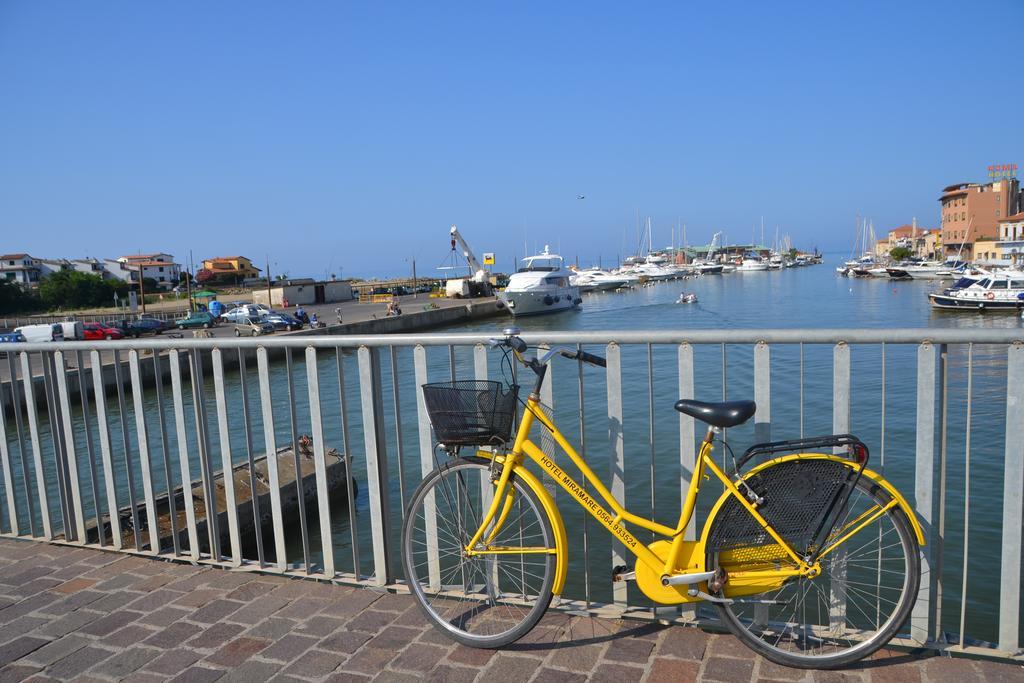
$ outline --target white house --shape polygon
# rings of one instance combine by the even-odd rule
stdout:
[[[140,270],[143,278],[150,278],[158,282],[162,288],[169,289],[176,285],[180,278],[180,265],[174,262],[173,255],[165,253],[151,253],[122,256],[115,260],[106,260],[106,269],[113,276],[129,282],[137,282]]]
[[[5,280],[23,285],[33,286],[37,284],[42,275],[40,259],[37,259],[26,253],[13,253],[0,255],[0,278]]]

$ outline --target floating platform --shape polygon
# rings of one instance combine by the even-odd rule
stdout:
[[[231,473],[242,548],[255,546],[255,533],[267,533],[272,527],[271,489],[266,454],[254,458],[255,477],[251,477],[248,461],[234,466]],[[315,466],[312,453],[299,439],[299,465],[302,475],[302,497],[296,486],[296,463],[291,446],[278,449],[276,455],[281,500],[282,524],[286,525],[299,518],[299,504],[308,506],[316,502]],[[173,491],[173,516],[169,497],[166,493],[155,498],[158,533],[162,552],[173,549],[173,535],[176,527],[181,549],[190,548],[183,486]],[[230,542],[226,495],[223,474],[218,472],[212,482],[213,498],[212,507],[217,517],[216,525],[222,553],[230,553]],[[202,478],[190,482],[190,488],[200,552],[210,553],[206,498]],[[346,465],[342,456],[333,448],[326,452],[326,472],[328,495],[332,498],[347,495]],[[119,508],[118,517],[122,533],[122,545],[127,548],[137,547],[131,506]],[[145,501],[140,499],[137,508],[142,549],[151,549]],[[98,542],[98,530],[94,525],[87,529],[88,543]],[[252,483],[254,479],[260,520],[256,523],[254,512]],[[105,537],[111,539],[110,525],[108,520],[104,525]]]

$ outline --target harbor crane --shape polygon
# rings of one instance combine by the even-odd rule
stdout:
[[[481,296],[491,296],[493,292],[488,273],[477,259],[471,249],[454,224],[450,227],[451,249],[455,253],[457,245],[461,250],[471,272],[470,278],[449,279],[446,284],[446,295],[455,298],[467,298]]]

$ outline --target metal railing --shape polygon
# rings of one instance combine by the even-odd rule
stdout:
[[[386,336],[112,341],[19,345],[0,354],[0,475],[0,534],[379,586],[401,585],[398,530],[413,486],[445,456],[436,449],[418,386],[437,379],[500,378],[504,369],[485,344],[488,334],[428,334]],[[529,344],[578,344],[608,357],[606,374],[567,361],[551,368],[542,401],[616,495],[632,510],[674,519],[695,462],[699,430],[693,419],[670,409],[676,398],[753,397],[759,406],[751,424],[728,430],[724,440],[733,445],[819,433],[855,433],[872,447],[871,467],[881,471],[911,500],[926,533],[920,594],[910,620],[909,642],[1014,657],[1021,648],[1021,550],[1024,505],[1024,335],[1020,330],[905,329],[901,330],[753,330],[553,332],[523,334]],[[712,612],[654,606],[632,587],[611,582],[611,567],[625,563],[626,553],[563,498],[572,553],[565,603],[569,608],[687,620],[714,618]],[[707,495],[689,532],[694,538],[716,495]]]

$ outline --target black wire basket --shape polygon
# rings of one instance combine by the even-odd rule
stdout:
[[[426,408],[438,442],[448,446],[474,446],[501,445],[510,440],[517,398],[518,386],[505,387],[503,383],[494,381],[465,380],[425,384],[422,388]]]

